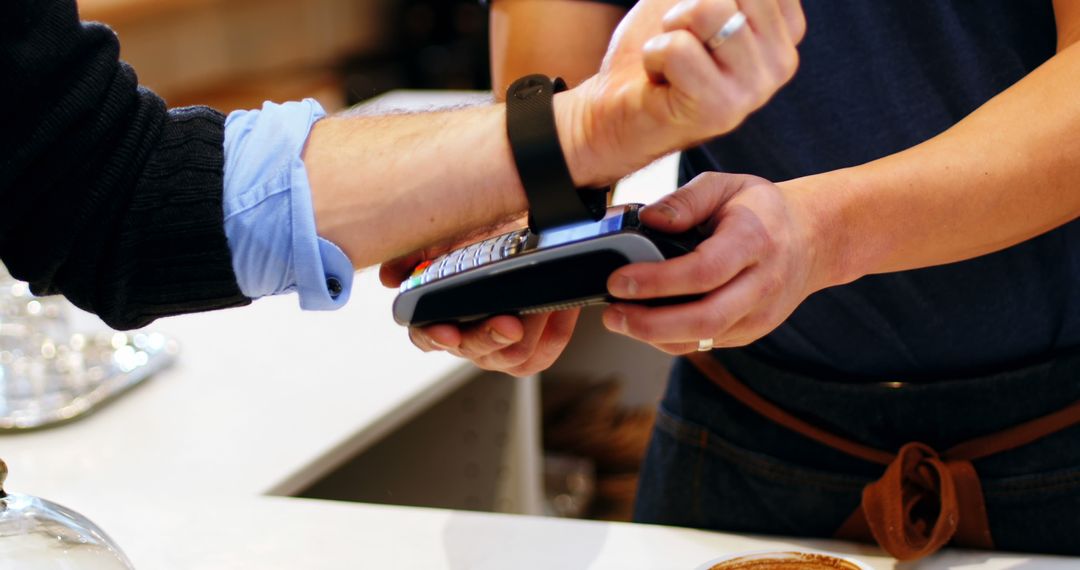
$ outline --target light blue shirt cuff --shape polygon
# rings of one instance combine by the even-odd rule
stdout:
[[[232,255],[233,266],[241,292],[252,299],[294,291],[298,292],[301,309],[309,310],[330,310],[342,307],[350,296],[354,273],[352,262],[339,247],[317,235],[309,182],[301,154],[313,124],[326,115],[316,100],[278,104],[266,102],[260,110],[232,112],[225,123],[224,209],[226,234]]]

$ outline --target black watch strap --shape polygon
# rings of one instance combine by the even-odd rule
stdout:
[[[584,220],[598,220],[604,216],[607,196],[603,190],[575,188],[557,136],[553,106],[553,95],[566,89],[566,83],[557,77],[554,81],[543,75],[530,75],[517,80],[508,88],[506,100],[507,131],[515,163],[529,203],[529,225],[531,230],[538,233],[550,228]]]

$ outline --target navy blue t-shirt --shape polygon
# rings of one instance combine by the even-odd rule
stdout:
[[[733,133],[683,154],[681,182],[708,170],[749,173],[777,181],[860,164],[906,149],[940,133],[1033,70],[1055,53],[1056,34],[1051,0],[979,0],[803,0],[809,31],[800,47],[801,63],[795,79]],[[1080,345],[1080,222],[1074,222],[1014,247],[965,262],[925,269],[865,277],[853,283],[824,290],[808,298],[782,326],[746,349],[779,364],[820,371],[834,378],[920,380],[979,373],[984,370],[1017,365]],[[629,7],[633,1],[611,1]]]

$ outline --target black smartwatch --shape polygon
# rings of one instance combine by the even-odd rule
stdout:
[[[515,81],[508,89],[506,99],[507,131],[514,160],[529,203],[529,227],[537,235],[547,229],[581,221],[602,219],[606,210],[606,189],[580,189],[575,187],[559,142],[552,103],[554,94],[566,90],[566,83],[557,77],[554,81],[543,75],[529,75]]]

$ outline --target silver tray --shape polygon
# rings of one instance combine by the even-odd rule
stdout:
[[[66,343],[42,341],[39,354],[33,357],[3,348],[0,340],[0,433],[36,429],[74,420],[89,413],[172,364],[177,353],[176,343],[157,333],[103,333],[93,336],[73,334]]]
[[[34,297],[26,284],[10,278],[0,265],[0,432],[31,430],[71,421],[89,413],[172,364],[177,353],[176,343],[157,333],[141,332],[124,333],[109,331],[97,333],[73,333],[68,317],[70,305],[60,297]]]

